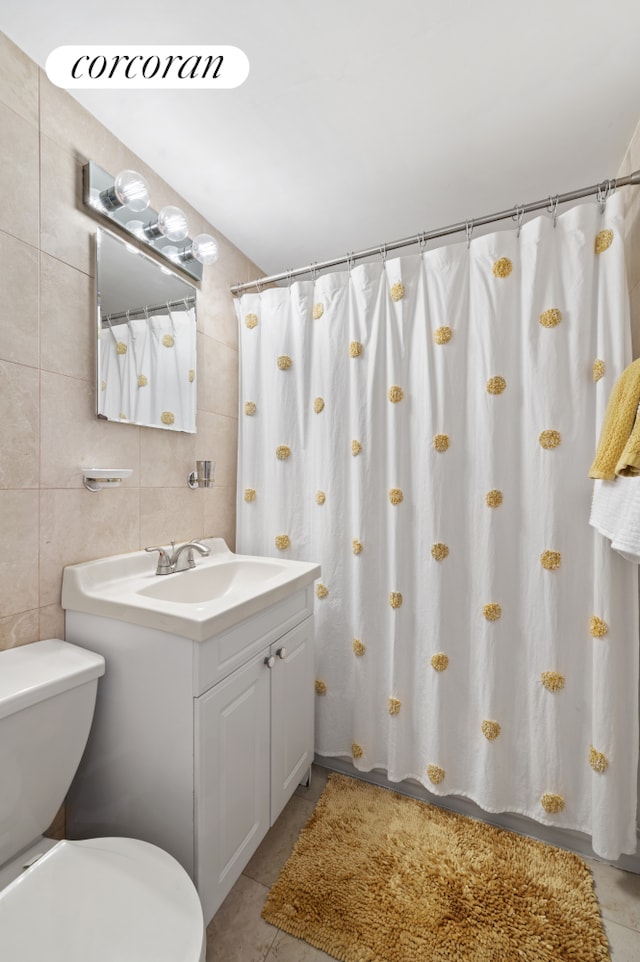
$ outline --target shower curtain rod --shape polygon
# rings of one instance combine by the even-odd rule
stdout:
[[[115,320],[126,319],[128,320],[135,316],[144,316],[182,306],[189,307],[195,304],[196,299],[194,295],[190,295],[185,298],[164,302],[163,304],[141,307],[106,315],[101,320],[102,326],[107,325]]]
[[[417,244],[423,245],[429,240],[465,231],[470,236],[474,228],[510,218],[520,221],[525,214],[545,208],[555,215],[559,204],[566,203],[595,194],[602,203],[619,187],[630,185],[640,186],[640,170],[637,170],[626,176],[555,196],[521,206],[517,205],[513,208],[427,232],[422,233],[376,247],[361,250],[333,259],[290,270],[244,283],[235,285],[230,288],[232,294],[237,295],[255,287],[259,293],[265,285],[309,273],[314,275],[319,271],[343,264],[351,264],[357,260],[380,254],[384,256],[390,251]]]

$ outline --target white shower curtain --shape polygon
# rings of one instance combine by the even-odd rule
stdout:
[[[321,562],[323,574],[316,586],[316,751],[325,756],[348,756],[358,770],[384,769],[392,781],[415,778],[435,794],[467,796],[488,812],[517,812],[543,823],[589,833],[595,852],[611,859],[635,851],[638,736],[638,634],[637,573],[588,524],[593,481],[587,477],[611,387],[631,358],[623,246],[623,200],[615,194],[602,213],[599,204],[582,205],[553,220],[545,215],[515,229],[436,249],[241,297],[237,304],[241,336],[238,551]]]

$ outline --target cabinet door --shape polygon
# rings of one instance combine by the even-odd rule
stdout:
[[[313,761],[314,733],[314,676],[313,621],[311,617],[281,638],[271,648],[271,654],[275,656],[275,662],[271,672],[271,725],[272,735],[271,758],[271,825],[275,821]]]
[[[265,651],[195,701],[195,744],[196,766],[195,792],[196,860],[196,882],[203,907],[205,923],[209,921],[231,888],[269,828],[269,703],[271,670],[264,664]]]

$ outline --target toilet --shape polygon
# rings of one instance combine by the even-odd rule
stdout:
[[[141,962],[205,962],[205,930],[199,897],[188,874],[172,856],[151,843],[129,838],[101,838],[58,842],[42,837],[63,801],[84,751],[93,717],[98,681],[106,669],[102,656],[63,641],[51,639],[0,652],[0,959],[10,962]]]

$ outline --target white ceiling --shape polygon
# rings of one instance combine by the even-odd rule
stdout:
[[[2,5],[0,28],[41,66],[53,48],[69,43],[230,44],[243,48],[251,64],[249,78],[240,88],[218,91],[75,91],[76,98],[268,273],[305,265],[615,177],[640,116],[640,3],[636,0],[448,0],[212,0],[187,4],[172,0],[110,0],[102,5],[86,0],[19,0]]]

